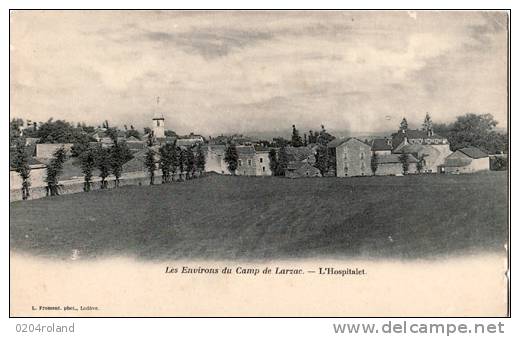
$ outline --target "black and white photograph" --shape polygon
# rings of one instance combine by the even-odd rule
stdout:
[[[509,107],[509,10],[22,10],[9,10],[9,239],[10,317],[406,317],[505,317],[509,315]]]

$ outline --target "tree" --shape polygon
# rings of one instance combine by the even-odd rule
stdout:
[[[40,128],[34,132],[36,137],[40,138],[38,142],[41,143],[74,143],[94,141],[96,140],[91,137],[84,131],[82,127],[75,127],[70,123],[62,120],[58,120],[54,121],[51,117],[47,122],[41,124]]]
[[[423,153],[421,156],[419,156],[417,164],[417,172],[420,173],[421,173],[424,167],[425,163],[425,157]]]
[[[326,146],[329,142],[335,139],[336,138],[329,133],[328,133],[325,128],[324,125],[321,125],[321,130],[318,135],[316,141],[316,143]]]
[[[308,144],[307,135],[308,134],[304,133],[303,146],[307,146]]]
[[[315,157],[316,159],[315,166],[320,172],[322,176],[326,176],[324,175],[328,172],[329,166],[329,160],[328,151],[327,147],[323,145],[319,145],[316,152]]]
[[[408,127],[408,123],[406,119],[407,118],[403,118],[400,124],[400,126],[399,131],[403,132],[407,131]]]
[[[90,145],[89,140],[86,138],[79,138],[76,143],[75,142],[71,148],[71,156],[74,157],[78,158],[83,152],[89,149]]]
[[[118,130],[115,128],[108,127],[106,131],[107,136],[112,140],[113,144],[117,144],[118,140]]]
[[[376,152],[374,152],[371,158],[371,168],[373,175],[376,175],[377,170],[378,166],[378,156]]]
[[[148,149],[148,150],[145,157],[145,162],[144,162],[149,174],[150,178],[150,185],[154,185],[154,179],[156,166],[155,159],[154,151],[152,149]]]
[[[172,130],[165,130],[164,134],[165,134],[166,137],[173,137],[177,138],[179,136]]]
[[[317,135],[311,130],[309,130],[309,134],[308,141],[309,144],[313,144],[317,142]]]
[[[205,169],[206,159],[200,143],[199,143],[196,148],[195,162],[197,170],[199,173],[199,175],[202,175],[204,173]]]
[[[186,149],[186,178],[189,179],[193,178],[196,169],[196,165],[195,158],[193,151],[191,148],[187,148],[189,149]]]
[[[122,174],[122,168],[124,163],[133,158],[130,150],[125,142],[115,142],[113,146],[110,149],[110,164],[112,172],[115,177],[115,187],[118,187],[120,182],[120,178]]]
[[[404,153],[399,156],[399,161],[401,162],[403,169],[403,174],[407,174],[409,168],[408,155]]]
[[[269,154],[268,152],[270,171],[271,169],[271,173],[273,176],[277,176],[278,170],[278,161],[277,154],[275,149],[270,149]]]
[[[288,166],[289,160],[286,148],[285,146],[282,146],[279,151],[278,156],[277,174],[275,175],[281,176],[285,176],[285,172]]]
[[[106,178],[109,176],[111,167],[111,158],[110,150],[106,148],[100,146],[94,151],[95,155],[96,167],[100,171],[99,175],[101,179],[101,189],[106,189],[108,184],[107,183]]]
[[[303,144],[301,136],[300,137],[299,132],[296,128],[295,125],[292,125],[292,130],[291,145],[294,147],[299,147],[303,146]]]
[[[66,157],[66,152],[63,146],[55,151],[51,160],[47,167],[46,174],[47,174],[45,180],[47,183],[47,194],[52,196],[59,195],[59,177],[63,169],[63,165],[66,160],[67,156]]]
[[[235,144],[229,144],[226,149],[224,160],[226,163],[229,171],[234,175],[238,166],[238,153]]]
[[[465,114],[467,115],[457,117],[457,119],[452,125],[449,137],[451,148],[454,151],[467,146],[474,146],[491,153],[496,153],[506,150],[507,136],[503,137],[498,133],[494,129],[498,123],[491,114],[484,114],[480,115],[472,114]]]
[[[140,140],[141,140],[141,136],[139,132],[133,128],[133,126],[132,125],[130,129],[126,131],[125,135],[127,138],[134,137]]]
[[[89,147],[81,153],[78,157],[81,169],[84,176],[84,191],[87,192],[91,190],[91,182],[94,169],[96,165],[96,158],[94,149],[91,147]]]
[[[12,165],[15,170],[20,176],[22,180],[22,199],[26,201],[29,196],[30,180],[30,167],[28,161],[29,157],[23,140],[19,140],[16,144],[16,146],[13,158]]]
[[[429,133],[433,131],[433,123],[429,114],[430,113],[426,113],[424,121],[422,125],[422,130],[427,132]]]
[[[173,178],[171,174],[172,169],[172,165],[174,165],[172,151],[175,151],[175,146],[172,144],[166,143],[159,148],[159,152],[160,156],[159,161],[159,167],[162,172],[162,182],[165,183],[171,182]]]
[[[277,137],[273,138],[272,146],[280,148],[280,147],[289,145],[289,141],[281,137]]]
[[[143,130],[145,135],[147,134],[151,134],[152,132],[151,128],[149,127],[144,127]]]

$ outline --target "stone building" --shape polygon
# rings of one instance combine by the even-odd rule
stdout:
[[[490,168],[490,162],[489,155],[481,150],[475,147],[465,147],[454,152],[446,158],[445,163],[441,168],[441,172],[450,173],[470,173],[480,171],[488,171]]]
[[[342,139],[336,139],[332,141],[327,145],[329,149],[334,149],[330,152],[336,157],[336,176],[340,177],[361,176],[367,176],[372,175],[371,166],[372,149],[371,146],[356,138],[344,138]]]

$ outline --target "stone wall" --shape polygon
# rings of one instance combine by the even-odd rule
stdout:
[[[84,183],[83,180],[71,180],[67,181],[61,181],[59,191],[60,195],[79,193],[83,192]],[[144,172],[139,174],[135,174],[124,176],[120,178],[120,186],[135,185],[149,185],[151,179]],[[46,186],[36,186],[30,188],[29,200],[42,198],[47,196]],[[10,202],[20,200],[22,200],[21,188],[10,189]],[[97,177],[91,182],[91,190],[96,190],[101,189],[101,180]],[[154,184],[161,184],[162,180],[162,175],[160,172],[156,172],[154,179]],[[115,178],[112,177],[107,178],[108,185],[108,189],[115,188]],[[179,173],[177,174],[176,179],[180,179]]]

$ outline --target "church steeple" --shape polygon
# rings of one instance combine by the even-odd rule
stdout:
[[[157,97],[157,104],[156,108],[154,112],[154,116],[152,119],[153,123],[152,128],[153,136],[156,138],[164,138],[165,136],[165,121],[164,117],[162,113],[160,113],[159,104],[160,99],[161,98]]]

